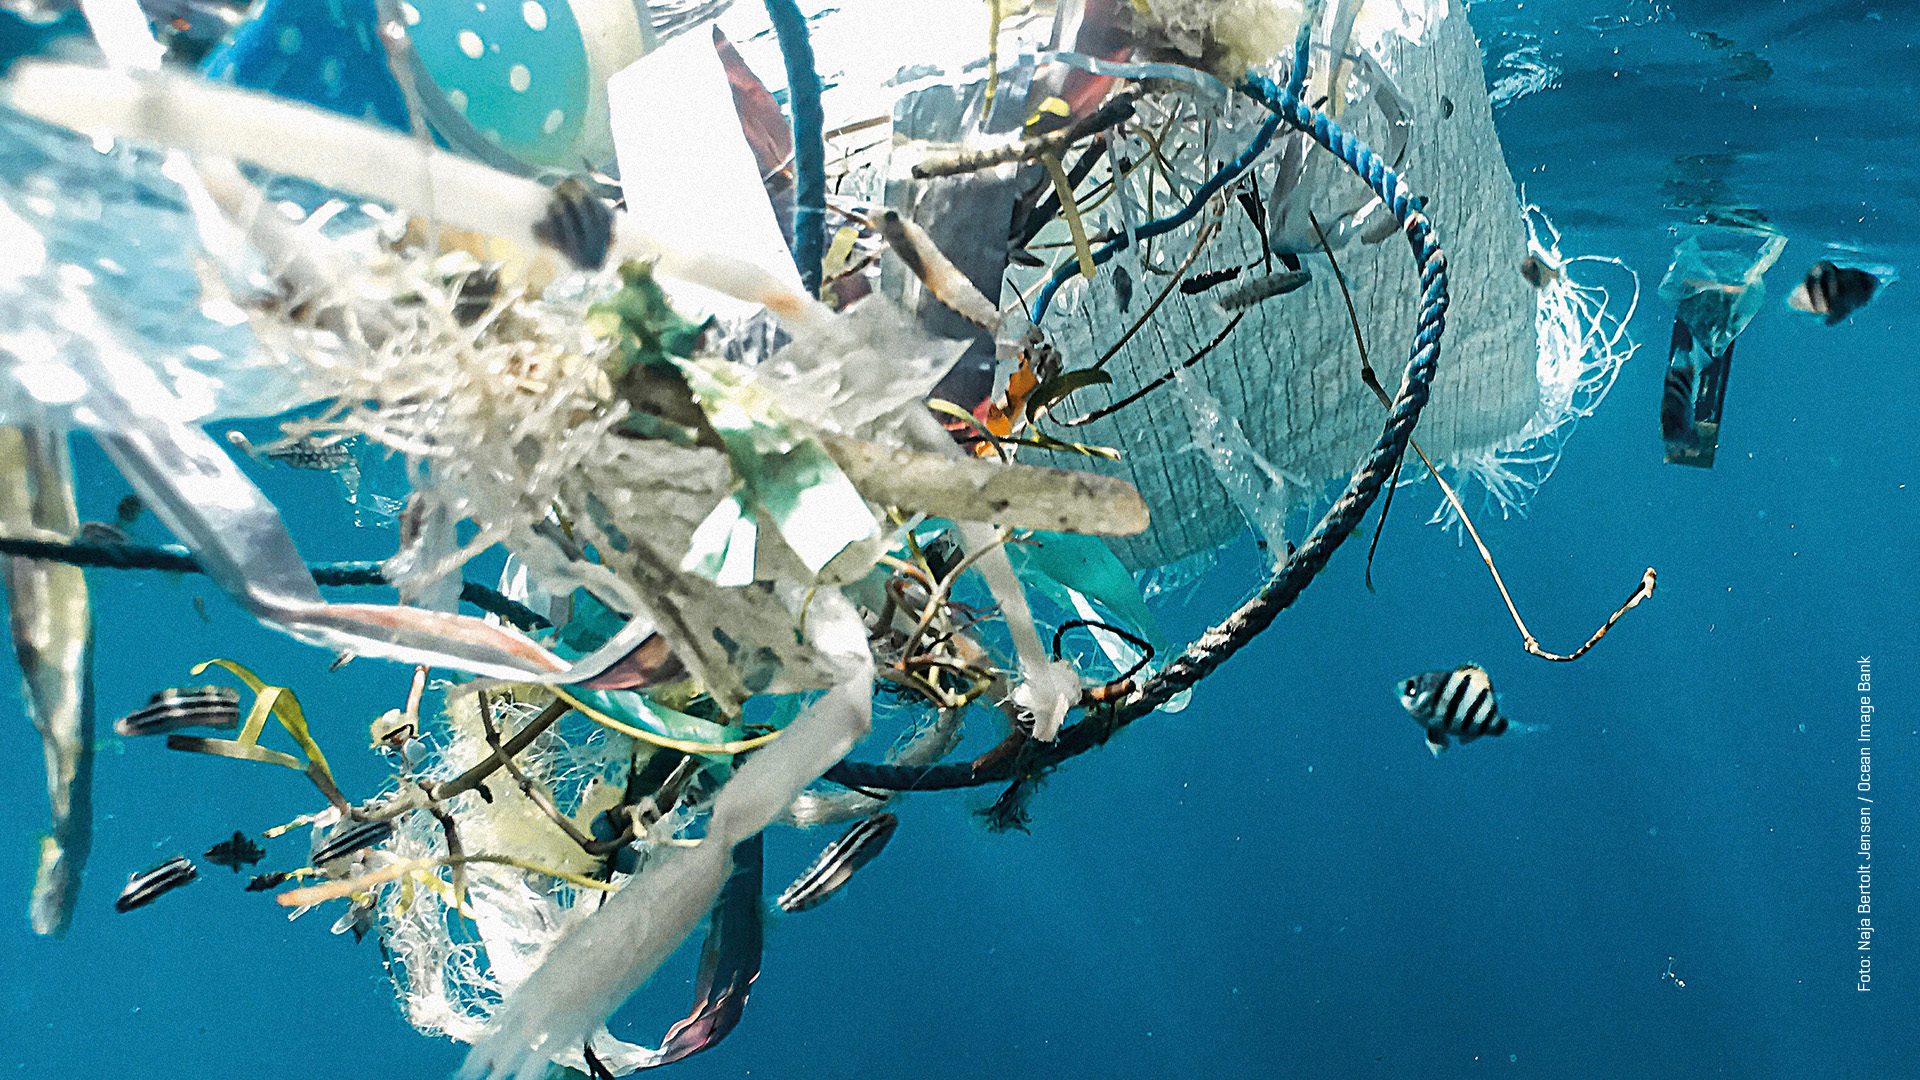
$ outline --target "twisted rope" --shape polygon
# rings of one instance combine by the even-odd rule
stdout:
[[[66,542],[0,537],[0,556],[12,556],[84,567],[137,570],[158,570],[179,573],[205,573],[204,569],[188,549],[177,545],[148,545],[80,540]],[[461,599],[526,631],[551,627],[550,621],[493,589],[477,582],[463,581]],[[377,561],[345,561],[307,564],[318,586],[385,586],[390,584]]]
[[[818,297],[823,272],[826,188],[824,156],[822,89],[805,17],[794,0],[764,0],[782,54],[788,83],[788,102],[792,118],[795,205],[792,222],[792,254],[808,296]]]
[[[1296,60],[1295,86],[1284,91],[1266,78],[1251,74],[1239,89],[1338,157],[1378,195],[1400,223],[1416,260],[1422,293],[1409,360],[1381,435],[1316,527],[1252,598],[1207,632],[1138,689],[1112,703],[1089,708],[1052,743],[1029,743],[1019,755],[991,755],[978,770],[972,762],[920,767],[841,761],[824,778],[843,785],[888,790],[936,790],[970,787],[1039,773],[1106,742],[1115,732],[1198,683],[1258,635],[1297,598],[1359,524],[1401,460],[1414,427],[1427,402],[1438,360],[1448,299],[1446,258],[1420,205],[1400,174],[1327,115],[1303,104],[1296,89],[1305,66]]]

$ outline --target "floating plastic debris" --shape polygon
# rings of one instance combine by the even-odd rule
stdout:
[[[1458,4],[1179,0],[988,12],[942,0],[875,50],[861,10],[806,17],[787,0],[707,33],[725,3],[451,5],[343,0],[322,20],[288,0],[267,0],[196,75],[129,0],[88,5],[108,66],[22,60],[0,90],[25,115],[136,149],[179,219],[194,308],[223,330],[168,361],[58,254],[59,214],[0,212],[0,230],[23,251],[1,288],[0,415],[51,448],[64,428],[89,432],[182,550],[103,533],[15,508],[4,521],[16,566],[200,569],[257,621],[341,657],[406,665],[405,701],[327,701],[323,711],[233,660],[211,661],[246,686],[168,689],[115,726],[178,750],[300,771],[314,787],[263,840],[309,827],[308,865],[250,877],[294,915],[335,902],[333,933],[377,936],[404,1013],[415,1028],[472,1044],[462,1077],[535,1078],[557,1064],[610,1077],[712,1048],[739,1022],[763,957],[764,829],[854,822],[777,901],[790,912],[821,904],[891,841],[915,791],[1004,783],[989,826],[1025,827],[1039,778],[1155,709],[1175,710],[1309,581],[1391,480],[1414,423],[1437,458],[1498,478],[1595,406],[1627,350],[1622,323],[1523,215],[1495,138],[1473,39]],[[267,464],[332,473],[397,526],[393,554],[378,564],[308,564],[281,510],[251,477]],[[1264,538],[1274,577],[1250,605],[1184,651],[1164,635],[1131,568],[1166,586],[1250,525]],[[695,929],[707,927],[691,1009],[651,1047],[614,1037],[606,1022]],[[388,781],[380,791],[343,791],[320,741],[364,728]],[[183,857],[135,879],[122,903],[136,907],[196,876]],[[55,679],[73,700],[84,691],[84,592]],[[1404,345],[1418,319],[1422,331],[1391,403],[1366,358]],[[1349,491],[1295,550],[1288,521],[1349,475]],[[205,856],[237,873],[266,854],[240,829]],[[344,602],[319,590],[339,584],[392,585],[399,603]],[[1488,710],[1424,725],[1465,738],[1493,731]],[[209,436],[203,423],[271,418],[279,432]],[[876,727],[894,740],[877,763],[847,757]],[[787,88],[776,96],[755,70],[777,47]],[[475,562],[503,555],[496,589],[469,579]],[[962,754],[970,725],[991,742]]]

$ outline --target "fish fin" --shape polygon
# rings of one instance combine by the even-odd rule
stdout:
[[[1432,754],[1436,758],[1449,747],[1446,738],[1443,733],[1431,728],[1426,730],[1426,744]]]

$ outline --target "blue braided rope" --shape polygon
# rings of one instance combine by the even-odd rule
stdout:
[[[1401,461],[1413,429],[1430,396],[1449,301],[1446,258],[1420,205],[1402,178],[1365,145],[1325,115],[1263,77],[1251,75],[1239,88],[1288,124],[1307,133],[1361,177],[1401,222],[1419,271],[1422,294],[1409,360],[1381,435],[1321,521],[1255,595],[1189,647],[1139,689],[1116,704],[1083,708],[1083,719],[1063,730],[1055,743],[1028,743],[1021,754],[1003,757],[979,770],[970,762],[921,767],[842,761],[826,772],[825,779],[845,785],[885,790],[936,790],[962,788],[1038,774],[1107,741],[1118,730],[1193,686],[1255,637],[1300,595],[1362,519]]]
[[[820,289],[825,251],[825,210],[826,194],[821,87],[806,21],[795,0],[764,0],[781,50],[788,84],[788,102],[792,120],[796,180],[792,232],[792,254],[808,296],[817,296]]]

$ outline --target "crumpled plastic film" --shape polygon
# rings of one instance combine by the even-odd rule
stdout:
[[[1763,306],[1765,297],[1764,274],[1781,255],[1788,238],[1762,221],[1747,225],[1717,222],[1681,227],[1673,261],[1659,288],[1659,296],[1676,306],[1676,317],[1687,325],[1695,340],[1715,356],[1724,352]]]

